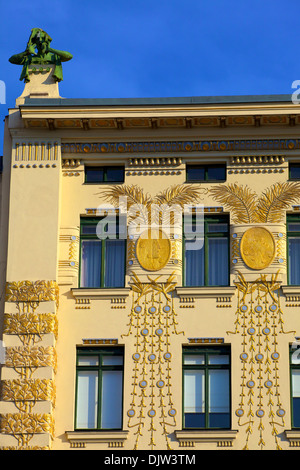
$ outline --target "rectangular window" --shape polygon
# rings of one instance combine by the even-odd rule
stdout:
[[[217,164],[215,165],[186,165],[186,178],[187,182],[203,182],[226,181],[226,164]]]
[[[290,347],[290,357],[291,379],[291,400],[292,422],[292,428],[300,428],[300,352],[298,348]]]
[[[231,427],[230,418],[230,353],[228,348],[201,348],[203,347],[191,348],[187,347],[183,349],[183,409],[184,428],[227,429]]]
[[[300,178],[300,163],[290,163],[289,166],[289,179],[292,180],[299,180]]]
[[[288,285],[300,285],[300,215],[287,215],[287,236],[288,268]]]
[[[90,288],[119,287],[124,287],[125,281],[126,245],[126,240],[121,238],[122,237],[119,220],[112,219],[112,227],[115,228],[115,234],[111,234],[116,238],[107,238],[99,239],[97,235],[97,225],[103,221],[103,233],[105,230],[104,219],[98,218],[87,218],[81,218],[81,252],[80,275],[80,287]]]
[[[122,429],[122,408],[123,386],[123,348],[108,348],[78,348],[77,353],[76,380],[76,406],[75,429]]]
[[[114,183],[124,183],[124,166],[102,166],[104,167],[96,166],[85,166],[85,183],[105,183],[109,184]]]
[[[229,284],[229,225],[227,216],[222,217],[204,216],[204,225],[203,244],[198,248],[198,241],[191,239],[196,230],[194,217],[190,219],[191,223],[188,224],[184,223],[183,250],[184,248],[184,285],[189,287],[204,286],[225,286]]]

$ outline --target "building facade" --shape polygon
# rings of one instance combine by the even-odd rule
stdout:
[[[2,449],[45,449],[186,450],[297,449],[300,445],[300,364],[298,354],[300,330],[300,142],[299,135],[300,109],[288,96],[266,96],[140,99],[61,99],[51,65],[39,71],[31,65],[24,92],[6,118],[1,189],[1,330],[2,346],[0,420],[0,445]]]

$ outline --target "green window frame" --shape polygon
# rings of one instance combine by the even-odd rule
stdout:
[[[76,380],[75,403],[75,413],[74,430],[120,430],[123,426],[123,399],[124,377],[124,351],[123,347],[108,347],[78,347],[76,361]]]
[[[97,184],[102,183],[106,184],[123,183],[125,179],[125,166],[116,166],[85,166],[85,184]]]
[[[294,348],[293,344],[290,348],[290,379],[291,401],[291,427],[294,429],[300,429],[300,349],[298,344]]]
[[[183,412],[183,429],[231,429],[231,354],[229,346],[217,347],[193,346],[185,346],[183,350],[182,370],[183,400],[182,406]]]
[[[287,214],[287,232],[286,236],[287,250],[287,279],[288,285],[300,285],[300,215],[296,214]]]
[[[186,226],[184,222],[183,226],[183,285],[187,287],[224,286],[228,286],[230,281],[229,274],[229,255],[230,251],[229,236],[229,217],[226,215],[213,216],[215,215],[204,215],[204,221],[203,246],[200,250],[192,251],[189,259],[188,244],[194,242],[189,242],[186,235]],[[196,221],[196,216],[184,215],[184,219],[189,218],[194,228]],[[196,258],[198,257],[199,267],[196,266]],[[219,252],[222,258],[216,258]]]
[[[195,182],[222,182],[226,181],[226,163],[222,164],[213,164],[215,165],[209,164],[200,165],[194,164],[186,164],[186,181],[190,183]]]
[[[108,218],[110,217],[81,217],[80,224],[80,258],[79,281],[79,287],[88,288],[116,288],[125,286],[126,256],[126,234],[121,232],[126,226],[126,221],[118,217]],[[116,233],[107,238],[100,239],[97,235],[97,226],[99,222],[104,221],[105,218],[105,223],[110,221],[115,225]],[[116,252],[113,260],[112,258],[114,249]]]

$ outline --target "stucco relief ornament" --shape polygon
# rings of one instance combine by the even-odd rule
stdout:
[[[69,52],[57,50],[50,47],[52,39],[46,32],[39,28],[32,28],[30,36],[25,51],[11,56],[9,60],[12,64],[23,65],[22,74],[21,72],[20,80],[26,82],[30,82],[29,70],[29,66],[37,66],[36,72],[39,72],[39,66],[50,64],[55,65],[53,75],[53,79],[58,82],[63,80],[62,63],[71,60],[73,56]]]

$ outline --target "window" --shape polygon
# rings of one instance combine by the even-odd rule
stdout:
[[[300,178],[300,163],[290,163],[289,166],[289,179],[292,180],[299,180]]]
[[[208,182],[219,181],[226,181],[226,164],[218,164],[216,165],[186,165],[186,178],[187,182],[203,182],[210,181]]]
[[[123,385],[123,348],[106,348],[78,348],[77,353],[76,380],[76,407],[75,430],[96,429],[122,429],[122,407]]]
[[[124,167],[122,166],[101,167],[95,166],[85,166],[85,183],[120,183],[124,182]]]
[[[291,381],[291,400],[292,422],[292,428],[300,428],[300,360],[299,349],[291,347],[290,352]]]
[[[207,429],[218,428],[227,429],[231,427],[230,418],[230,355],[229,348],[204,348],[200,347],[194,348],[185,347],[183,351],[183,409],[184,428],[203,428]]]
[[[228,238],[229,226],[227,217],[222,217],[204,216],[204,233],[203,237],[204,241],[201,248],[197,249],[198,240],[193,240],[189,238],[195,231],[195,218],[191,218],[191,224],[184,224],[184,242],[183,246],[184,250],[184,285],[188,287],[205,286],[225,286],[229,284],[229,240]]]
[[[287,235],[288,267],[288,281],[289,285],[300,285],[300,215],[287,215]]]
[[[90,288],[119,287],[124,287],[125,282],[126,244],[126,240],[121,238],[121,226],[118,220],[114,223],[112,218],[112,226],[115,226],[115,238],[111,238],[99,239],[97,235],[97,226],[102,219],[103,223],[104,219],[98,218],[87,218],[81,218],[81,252],[80,275],[80,287]],[[109,220],[106,216],[105,222]],[[105,223],[103,225],[105,229]]]

